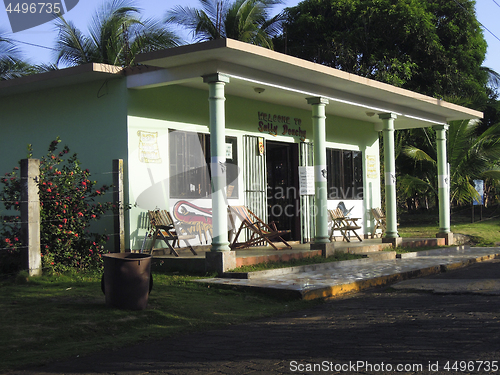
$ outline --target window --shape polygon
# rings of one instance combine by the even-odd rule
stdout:
[[[209,196],[211,192],[210,175],[210,135],[199,133],[171,130],[169,133],[169,145],[170,153],[169,157],[170,173],[170,198],[204,198]],[[235,137],[226,137],[226,167],[227,190],[228,198],[238,198],[238,193],[237,178],[238,174],[237,161],[237,142]]]
[[[207,197],[210,193],[210,182],[208,170],[205,159],[206,149],[206,135],[191,132],[173,131],[169,131],[169,140],[170,186],[170,196],[173,198],[200,198]]]
[[[362,152],[327,148],[327,177],[328,199],[363,199],[363,182],[362,159]]]

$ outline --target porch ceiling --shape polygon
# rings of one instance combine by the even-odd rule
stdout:
[[[324,66],[255,46],[229,39],[222,39],[213,41],[175,48],[139,55],[136,61],[142,64],[162,68],[152,72],[137,74],[135,70],[128,74],[128,87],[132,89],[142,89],[164,85],[177,84],[207,90],[209,86],[204,83],[201,76],[218,72],[231,76],[230,83],[225,86],[226,94],[287,106],[305,109],[311,109],[305,99],[312,96],[323,96],[330,99],[330,104],[326,107],[327,115],[336,115],[373,123],[377,130],[381,130],[381,122],[378,117],[378,113],[393,112],[399,115],[395,123],[396,129],[426,127],[454,120],[482,118],[482,113],[447,102]],[[265,89],[260,93],[256,92],[255,88]]]

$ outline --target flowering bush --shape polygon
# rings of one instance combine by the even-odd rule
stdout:
[[[88,169],[82,169],[76,154],[64,159],[69,153],[69,149],[66,145],[61,152],[56,151],[61,140],[58,138],[50,144],[47,155],[40,159],[39,194],[40,199],[41,241],[42,267],[55,272],[65,271],[73,268],[84,269],[95,269],[102,265],[101,256],[104,250],[104,245],[108,238],[105,234],[91,233],[89,229],[91,222],[100,219],[103,214],[112,209],[112,203],[101,201],[100,197],[111,188],[106,185],[96,188],[96,181],[90,180],[90,173]],[[6,209],[20,211],[20,187],[19,170],[16,166],[12,172],[6,174],[0,181],[4,186],[2,197]],[[9,249],[10,253],[18,252],[19,246],[20,230],[19,215],[13,215],[4,220],[4,225],[0,233],[3,247]],[[28,156],[32,156],[31,148]]]

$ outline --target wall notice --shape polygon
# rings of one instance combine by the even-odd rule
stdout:
[[[375,179],[379,177],[378,176],[376,166],[376,157],[372,155],[367,155],[366,158],[367,174],[367,178]]]
[[[299,191],[300,195],[315,195],[314,172],[314,166],[299,166]]]

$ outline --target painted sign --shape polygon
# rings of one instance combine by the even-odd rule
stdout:
[[[211,200],[196,200],[194,201],[182,200],[174,201],[172,212],[177,225],[181,228],[180,233],[184,231],[189,234],[197,236],[197,241],[193,241],[193,244],[210,244],[213,236],[212,223],[212,208],[206,205],[211,205]]]
[[[274,136],[281,135],[298,137],[301,141],[305,141],[306,137],[306,131],[300,127],[301,123],[301,118],[292,118],[285,115],[271,114],[263,112],[258,112],[258,117],[259,121],[258,125],[258,129],[260,132],[267,133]]]

